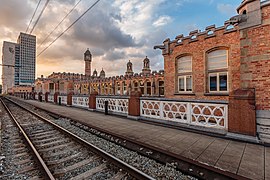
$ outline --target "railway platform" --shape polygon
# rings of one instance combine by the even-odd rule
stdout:
[[[102,113],[89,111],[89,110],[57,105],[50,103],[40,102],[32,100],[23,100],[28,103],[56,114],[59,114],[99,129],[104,129],[105,131],[113,133],[131,140],[135,140],[152,146],[188,159],[194,160],[199,163],[206,164],[213,167],[251,179],[270,179],[270,148],[262,145],[227,139],[196,133],[165,127],[150,124],[117,116],[109,115],[105,115]]]

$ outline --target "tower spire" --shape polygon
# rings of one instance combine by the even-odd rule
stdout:
[[[87,76],[91,76],[91,66],[92,56],[90,50],[89,52],[89,48],[88,47],[84,54],[85,68],[85,75]]]

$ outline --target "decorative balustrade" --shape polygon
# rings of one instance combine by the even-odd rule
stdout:
[[[45,94],[42,94],[41,97],[42,97],[42,101],[45,101]]]
[[[38,94],[35,94],[35,100],[38,100]]]
[[[96,109],[99,110],[104,111],[105,109],[105,101],[108,101],[108,110],[112,112],[120,113],[124,114],[128,114],[128,101],[129,101],[127,97],[119,97],[111,96],[113,97],[105,96],[107,97],[97,96],[96,99]]]
[[[73,96],[72,99],[72,106],[76,107],[80,107],[87,108],[89,107],[89,97],[87,96]]]
[[[48,102],[54,102],[54,95],[48,94]]]
[[[65,95],[59,95],[58,98],[58,102],[57,100],[58,104],[60,100],[61,104],[66,105],[67,105],[67,96]]]
[[[173,101],[157,100],[140,99],[140,116],[171,121],[181,122],[182,123],[200,126],[215,128],[223,129],[227,129],[228,123],[228,106],[225,102],[220,104],[216,103],[186,102]]]

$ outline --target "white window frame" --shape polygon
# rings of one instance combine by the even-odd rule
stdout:
[[[192,73],[193,65],[192,67],[193,63],[193,59],[191,55],[187,55],[185,56],[184,56],[177,58],[176,68],[177,74],[177,92],[180,93],[193,93],[193,77]],[[190,65],[191,67],[189,71],[185,70],[179,72],[179,59],[184,58],[186,57],[190,57],[191,61]],[[184,78],[184,91],[182,91],[180,90],[180,86],[179,79],[182,79],[180,78]],[[191,91],[188,91],[187,88],[187,78],[190,77],[191,79]]]
[[[181,76],[178,76],[178,92],[181,93],[185,92],[186,93],[192,93],[193,91],[193,80],[192,75],[185,75]],[[191,78],[191,89],[192,87],[191,91],[187,90],[187,79],[188,77]],[[184,79],[184,91],[182,91],[180,90],[180,86],[179,79],[183,79],[182,78]]]
[[[123,92],[122,90],[123,94],[121,95],[127,95],[127,84],[124,82],[122,82],[122,86],[123,90],[122,88]]]
[[[207,53],[207,65],[208,77],[207,75],[208,79],[208,92],[211,93],[228,93],[229,91],[229,76],[228,72],[229,56],[229,50],[227,49],[218,49]],[[209,54],[215,51],[219,51],[217,50],[225,50],[226,52],[227,59],[226,60],[226,66],[228,67],[220,67],[222,68],[213,69],[209,70],[208,59],[208,54]],[[220,91],[220,75],[223,75],[221,74],[226,74],[227,76],[227,90],[225,91]],[[210,79],[211,75],[216,75],[217,79],[217,90],[215,91],[211,91],[210,84]],[[220,57],[218,56],[217,56],[215,57]]]
[[[208,84],[209,92],[212,93],[228,93],[229,91],[229,83],[228,76],[228,72],[222,71],[224,72],[214,72],[208,73]],[[220,91],[220,75],[224,75],[225,73],[227,76],[227,90],[225,91]],[[216,75],[217,79],[217,91],[211,91],[210,86],[210,79],[211,75]]]

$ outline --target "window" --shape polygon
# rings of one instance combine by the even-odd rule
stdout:
[[[192,77],[191,75],[188,75],[184,76],[179,76],[178,79],[179,89],[178,91],[180,92],[185,91],[190,92],[188,91],[192,91]]]
[[[209,92],[228,92],[228,51],[226,50],[215,50],[217,51],[213,51],[207,54],[207,58],[208,78],[208,86]]]
[[[123,95],[127,95],[127,86],[125,82],[126,81],[122,82],[123,94]]]
[[[164,95],[164,81],[160,81],[158,82],[159,88],[158,86],[159,90],[159,95]]]
[[[120,95],[120,93],[121,87],[119,82],[117,82],[116,85],[116,94],[119,95]]]
[[[147,84],[147,95],[149,95],[150,97],[151,93],[151,82],[147,82],[146,86]]]
[[[144,82],[142,81],[140,81],[140,90],[143,96],[145,94],[144,91]]]
[[[134,82],[134,91],[138,91],[138,85],[139,87],[138,83],[139,82]]]
[[[192,84],[192,57],[190,56],[184,56],[177,59],[177,81],[178,87],[177,91],[180,92],[191,92],[193,91]]]

